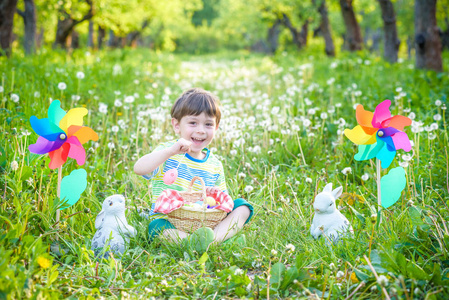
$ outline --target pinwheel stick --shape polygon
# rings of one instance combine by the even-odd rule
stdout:
[[[58,174],[57,191],[57,197],[60,198],[61,189],[62,171],[62,167],[61,165],[58,169]],[[57,223],[56,227],[59,228],[60,214],[60,209],[57,209],[56,212],[56,223]]]
[[[382,210],[381,209],[381,160],[377,159],[376,160],[376,174],[377,188],[378,206],[378,211]]]

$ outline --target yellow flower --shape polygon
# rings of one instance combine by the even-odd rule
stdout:
[[[50,260],[42,256],[39,256],[37,259],[37,261],[40,267],[44,269],[45,269],[51,266]]]
[[[352,282],[352,283],[356,283],[359,282],[359,281],[355,273],[356,272],[353,272],[350,277],[350,278]]]
[[[122,116],[124,114],[121,112],[117,112],[117,116]]]

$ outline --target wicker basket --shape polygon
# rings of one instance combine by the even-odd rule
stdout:
[[[190,233],[202,227],[208,227],[213,228],[225,218],[227,214],[226,212],[218,209],[212,209],[184,206],[167,214],[169,221],[178,229]],[[199,177],[197,176],[192,178],[188,190],[180,193],[186,203],[194,203],[198,201],[205,200],[206,196],[206,189],[204,181]],[[202,187],[202,191],[191,192],[195,180],[200,180]]]

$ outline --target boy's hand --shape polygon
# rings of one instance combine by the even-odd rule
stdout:
[[[213,194],[217,192],[218,192],[222,191],[217,187],[213,186],[215,187],[206,187],[206,195]]]
[[[190,149],[192,142],[182,138],[180,138],[176,143],[171,146],[172,153],[174,153],[171,155],[182,154],[187,153]]]

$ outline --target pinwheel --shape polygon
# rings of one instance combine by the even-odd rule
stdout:
[[[29,146],[29,150],[33,153],[40,154],[49,154],[50,160],[49,166],[51,170],[61,167],[66,161],[68,157],[76,159],[78,165],[83,165],[85,161],[85,151],[82,145],[90,140],[98,141],[98,136],[91,128],[83,126],[83,118],[89,111],[85,108],[73,108],[66,113],[60,106],[60,101],[55,99],[51,104],[48,110],[48,118],[38,119],[35,115],[30,118],[31,127],[39,136],[37,142]]]
[[[389,108],[391,104],[391,100],[385,100],[378,105],[373,113],[365,110],[362,105],[358,105],[356,109],[356,117],[358,125],[351,130],[346,128],[343,133],[354,143],[360,146],[358,148],[359,152],[354,157],[357,161],[367,160],[376,157],[381,161],[382,168],[388,168],[393,160],[397,150],[402,149],[408,153],[411,149],[411,145],[407,135],[403,130],[405,126],[411,125],[411,119],[400,115],[396,115],[392,117]]]
[[[85,149],[81,146],[89,140],[98,141],[98,135],[90,128],[83,125],[83,118],[89,111],[85,108],[75,108],[71,109],[66,113],[60,106],[61,104],[59,100],[54,100],[50,105],[47,114],[48,118],[39,119],[35,116],[30,117],[30,123],[32,128],[39,136],[35,144],[31,144],[28,148],[32,153],[41,154],[49,154],[50,161],[49,165],[50,169],[58,169],[58,185],[57,194],[61,201],[67,202],[63,209],[69,207],[74,204],[79,200],[81,194],[85,189],[87,185],[87,172],[83,169],[73,170],[70,175],[62,178],[62,166],[66,162],[68,157],[75,159],[78,165],[84,165],[86,157]],[[60,213],[58,208],[56,215],[56,221],[58,222]]]
[[[398,167],[391,170],[387,175],[380,179],[381,168],[388,168],[391,164],[395,156],[397,150],[402,149],[408,153],[411,149],[411,144],[407,134],[403,131],[405,127],[411,125],[412,120],[404,116],[398,115],[392,116],[389,108],[391,104],[391,100],[385,100],[376,106],[375,112],[366,111],[361,104],[356,107],[356,117],[358,125],[352,129],[345,129],[344,135],[354,143],[358,145],[358,153],[353,157],[358,161],[368,160],[372,158],[377,158],[377,175],[378,197],[379,211],[381,206],[387,208],[395,203],[399,198],[403,189],[405,188],[405,172],[402,167]]]

